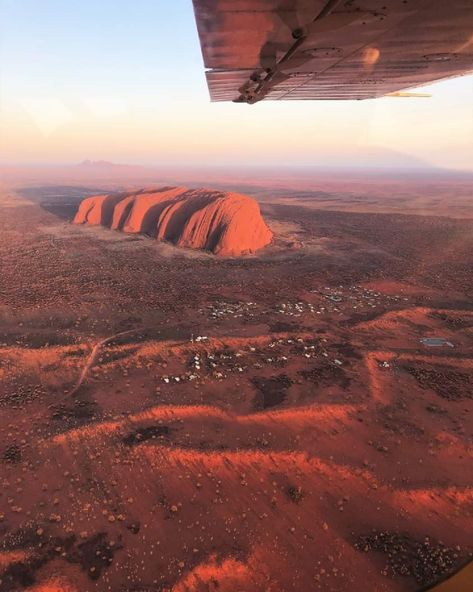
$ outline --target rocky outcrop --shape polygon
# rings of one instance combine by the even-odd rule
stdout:
[[[133,198],[131,204],[127,206],[128,214],[123,221],[123,226],[118,228],[129,233],[141,233],[148,234],[152,236],[156,235],[156,224],[162,211],[177,197],[187,190],[181,186],[173,188],[164,188],[158,191],[137,194]]]
[[[258,203],[252,198],[240,194],[204,189],[187,189],[183,187],[161,187],[129,192],[93,196],[82,200],[73,223],[82,224],[99,224],[128,233],[143,233],[172,243],[181,247],[206,250],[222,256],[237,256],[254,252],[269,244],[272,238],[272,233],[265,223],[261,215]]]
[[[102,225],[109,226],[111,223],[115,207],[123,197],[119,194],[110,194],[108,195],[101,195],[88,197],[82,201],[74,219],[74,223],[80,224],[87,223],[93,225]]]

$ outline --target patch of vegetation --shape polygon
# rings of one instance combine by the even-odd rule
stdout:
[[[426,585],[435,582],[440,576],[451,571],[459,558],[457,551],[427,537],[423,541],[419,541],[406,534],[386,531],[376,531],[369,535],[359,537],[355,543],[355,547],[359,550],[365,552],[375,551],[383,553],[387,558],[387,564],[383,571],[387,575],[413,577],[420,585]]]
[[[305,494],[301,486],[290,486],[287,491],[288,496],[291,501],[297,504],[301,503],[305,496]]]

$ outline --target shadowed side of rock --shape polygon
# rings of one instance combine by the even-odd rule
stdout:
[[[126,192],[114,192],[114,193],[91,196],[82,201],[76,214],[73,220],[74,223],[79,224],[103,225],[104,226],[114,227],[116,215],[116,206],[123,202],[126,198],[134,199],[137,195],[160,191],[162,189],[153,189],[151,190],[140,190],[134,193]]]
[[[221,256],[238,256],[255,252],[270,243],[273,235],[261,216],[259,205],[254,199],[240,194],[206,189],[193,189],[189,190],[184,187],[164,187],[133,192],[93,196],[83,200],[74,219],[75,224],[99,224],[129,233],[144,233],[172,243],[180,247],[205,250]]]
[[[79,224],[87,223],[93,225],[101,225],[110,226],[115,206],[123,197],[119,194],[111,194],[109,195],[102,195],[89,197],[82,201],[77,212],[73,222]]]
[[[134,199],[127,217],[123,225],[122,230],[129,233],[141,233],[150,234],[156,237],[156,222],[162,211],[181,194],[187,190],[183,187],[175,187],[173,188],[165,188],[159,192],[137,195]]]

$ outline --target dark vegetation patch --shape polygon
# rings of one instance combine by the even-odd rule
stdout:
[[[270,332],[275,333],[285,333],[283,332],[292,333],[296,333],[300,331],[300,327],[298,324],[281,321],[277,321],[269,326]]]
[[[465,371],[458,370],[448,366],[442,365],[417,364],[404,364],[403,369],[414,377],[421,388],[432,390],[441,397],[448,400],[461,400],[473,398],[473,376]]]
[[[101,354],[100,359],[100,364],[112,363],[116,361],[128,358],[138,351],[138,347],[134,347],[126,350],[106,350]]]
[[[407,405],[400,401],[395,404],[387,406],[378,410],[377,414],[379,423],[387,430],[395,434],[414,438],[422,436],[425,432],[424,428],[420,425],[409,420],[409,415],[407,415]]]
[[[345,342],[341,342],[343,343],[334,344],[334,347],[338,353],[344,356],[351,358],[358,359],[358,360],[363,359],[363,356],[355,349],[351,343]]]
[[[358,550],[366,552],[375,551],[383,553],[386,557],[387,562],[383,572],[392,577],[399,576],[412,577],[421,585],[426,585],[435,582],[439,577],[453,569],[458,560],[458,555],[457,551],[427,537],[422,541],[414,539],[407,534],[384,531],[375,532],[369,535],[359,537],[355,542],[355,546]]]
[[[473,326],[473,319],[469,318],[464,318],[460,316],[455,316],[455,313],[449,314],[443,312],[436,311],[429,314],[429,317],[436,320],[440,320],[445,323],[448,327],[453,330],[457,330],[469,328]]]
[[[290,378],[284,374],[270,378],[259,378],[259,377],[252,379],[252,382],[259,392],[257,394],[254,401],[255,409],[259,410],[273,407],[282,403],[286,397],[286,393],[292,382]]]
[[[145,337],[142,330],[138,329],[129,329],[130,333],[124,331],[122,335],[117,334],[117,336],[107,342],[107,347],[110,347],[118,345],[127,345],[139,343],[144,341]]]
[[[114,324],[114,328],[116,332],[126,331],[127,330],[131,330],[141,326],[143,322],[143,318],[136,316],[128,316],[118,320]]]
[[[199,440],[197,446],[199,450],[214,451],[227,451],[232,449],[229,445],[221,443],[215,443],[211,441],[207,440]],[[254,443],[249,443],[247,444],[242,444],[240,449],[249,448],[254,448]],[[186,442],[182,442],[179,446],[186,447]],[[193,448],[195,446],[189,445],[189,448]]]
[[[340,326],[343,327],[343,326],[350,327],[363,323],[375,320],[384,314],[384,310],[370,310],[362,312],[352,313],[349,318],[340,322]]]
[[[2,462],[10,464],[17,464],[21,462],[22,458],[22,451],[20,446],[14,443],[6,446],[1,456]]]
[[[103,570],[107,568],[113,561],[114,553],[121,547],[116,545],[111,546],[107,540],[106,533],[100,532],[74,547],[68,555],[68,561],[71,563],[76,563],[80,565],[81,569],[87,573],[90,579],[95,580],[99,579]]]
[[[182,340],[180,339],[188,340],[191,336],[192,332],[192,328],[188,326],[182,326],[178,325],[170,326],[161,326],[158,328],[148,327],[140,333],[142,339],[162,341],[173,340]],[[198,334],[198,327],[193,326],[195,336]]]
[[[428,412],[440,415],[444,415],[447,414],[447,410],[438,406],[434,404],[430,404],[425,407]]]
[[[5,392],[0,395],[0,407],[9,407],[16,409],[46,394],[45,388],[41,385],[33,384],[18,384],[12,383]]]
[[[123,547],[120,545],[108,543],[106,533],[98,533],[78,544],[75,535],[64,537],[49,536],[39,535],[37,525],[31,525],[27,528],[24,528],[9,534],[4,538],[0,547],[2,551],[9,551],[21,549],[34,551],[26,560],[13,563],[0,573],[0,592],[11,592],[33,586],[36,582],[36,573],[46,564],[56,558],[61,558],[65,552],[64,558],[67,562],[79,565],[92,581],[99,579],[104,569],[110,566],[113,561],[114,553]]]
[[[314,210],[293,205],[284,205],[272,204],[272,217],[288,219],[302,227],[309,235],[324,237],[333,240],[340,240],[344,245],[351,241],[362,249],[369,251],[369,257],[363,260],[358,258],[351,271],[342,266],[339,284],[343,284],[350,275],[357,283],[356,276],[361,280],[362,276],[372,278],[386,276],[386,269],[392,279],[421,279],[429,285],[445,290],[447,286],[455,285],[457,290],[471,295],[473,283],[473,267],[472,262],[473,242],[473,221],[469,219],[457,219],[440,216],[428,216],[409,214],[341,212]],[[419,270],[419,254],[421,254],[423,267]],[[453,244],[458,245],[455,250],[448,248]],[[339,271],[333,268],[331,278]],[[350,264],[352,258],[346,257],[346,263]],[[360,255],[352,249],[354,257]],[[316,262],[320,264],[322,258],[318,257]]]
[[[123,443],[128,446],[133,446],[145,441],[150,440],[157,439],[161,439],[165,438],[169,436],[170,431],[169,427],[165,426],[147,426],[139,428],[128,434],[122,439]]]
[[[298,372],[303,378],[315,384],[324,385],[330,384],[331,385],[337,385],[344,389],[349,387],[351,380],[343,369],[327,362],[313,367],[309,370],[302,370]]]
[[[288,496],[291,501],[297,504],[301,503],[305,496],[304,492],[301,486],[290,486],[287,491]]]
[[[13,532],[7,533],[2,539],[0,546],[0,551],[12,551],[20,549],[25,549],[29,547],[37,546],[41,542],[41,538],[37,533],[37,527],[31,523]]]
[[[37,349],[42,347],[68,345],[74,344],[75,340],[73,336],[63,332],[39,332],[35,333],[21,332],[5,332],[0,334],[0,342],[9,345],[17,346],[18,345],[27,348]]]
[[[132,521],[134,522],[129,522],[125,523],[126,527],[131,533],[136,535],[137,534],[140,532],[141,526],[140,521]]]
[[[66,333],[52,332],[44,332],[40,333],[33,333],[31,334],[27,333],[24,337],[25,344],[29,347],[36,348],[52,346],[71,345],[75,344],[75,337]]]
[[[86,355],[86,350],[79,347],[62,352],[62,357],[82,357]]]
[[[42,558],[37,557],[26,562],[16,562],[9,565],[4,571],[0,572],[1,576],[0,585],[0,592],[11,592],[15,590],[24,589],[34,585],[35,581],[35,573],[47,561],[43,561]]]
[[[54,406],[51,415],[52,419],[62,423],[62,425],[68,429],[80,427],[87,424],[96,418],[98,409],[96,404],[84,396],[71,398],[69,402]]]

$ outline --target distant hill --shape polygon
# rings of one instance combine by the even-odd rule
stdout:
[[[371,146],[360,146],[356,156],[342,154],[340,160],[344,166],[349,167],[353,166],[367,168],[403,169],[430,170],[439,170],[437,167],[413,155],[380,146]]]
[[[90,170],[99,171],[105,171],[112,170],[118,172],[121,170],[124,171],[142,171],[151,170],[141,165],[121,164],[108,161],[104,160],[92,160],[86,159],[76,165],[76,168],[86,169]]]
[[[88,160],[88,159],[81,162],[76,166],[83,167],[95,167],[93,168],[102,167],[114,167],[121,166],[114,163],[103,160]],[[130,166],[128,165],[123,165],[126,166]]]

